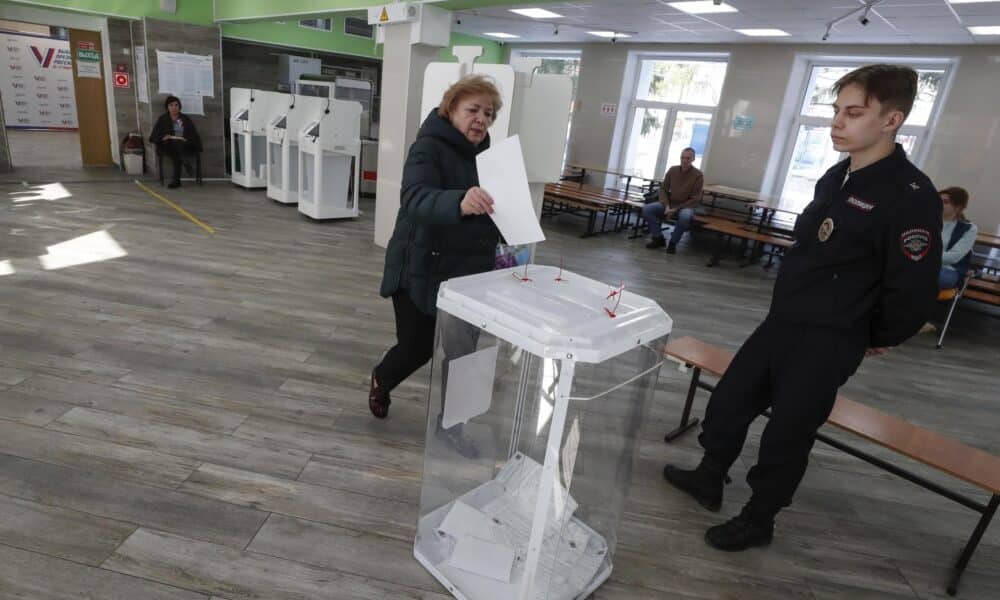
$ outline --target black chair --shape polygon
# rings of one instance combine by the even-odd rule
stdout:
[[[190,152],[185,152],[184,157],[193,156],[194,160],[195,178],[198,185],[203,185],[201,162],[201,152],[192,151]],[[165,179],[163,167],[165,156],[162,152],[159,144],[155,144],[157,161],[157,169],[159,180],[161,186],[165,186]]]

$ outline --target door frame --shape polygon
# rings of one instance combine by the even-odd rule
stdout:
[[[90,15],[9,4],[0,4],[0,19],[38,23],[74,29],[93,31],[100,34],[103,51],[102,59],[108,123],[112,160],[116,162],[119,155],[119,142],[113,93],[111,54],[110,38],[107,17],[98,15]],[[123,19],[134,20],[134,18],[122,17]]]
[[[679,103],[672,103],[644,100],[633,100],[631,105],[626,123],[625,142],[623,146],[618,165],[619,171],[625,172],[630,146],[634,132],[635,117],[640,109],[658,109],[666,111],[666,119],[663,127],[652,178],[658,180],[662,179],[668,167],[666,162],[670,159],[666,155],[676,122],[678,112],[694,112],[710,114],[710,121],[708,139],[710,140],[714,129],[717,115],[717,107]],[[701,165],[705,164],[708,153],[708,140],[706,140],[706,147],[701,158]]]

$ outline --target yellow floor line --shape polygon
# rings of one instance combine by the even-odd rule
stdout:
[[[174,209],[188,219],[202,228],[210,234],[214,234],[215,230],[210,226],[204,223],[183,208],[174,203],[168,199],[137,180],[134,182],[142,189],[155,198]]]

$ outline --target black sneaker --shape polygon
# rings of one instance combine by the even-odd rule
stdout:
[[[654,237],[650,242],[646,244],[646,248],[652,249],[664,247],[666,244],[665,238],[661,237]]]
[[[677,244],[673,242],[672,242],[668,245],[666,250],[667,254],[675,254],[676,252],[676,248]]]
[[[480,454],[478,447],[472,439],[463,435],[463,428],[461,424],[457,424],[447,429],[442,426],[442,417],[440,414],[437,421],[437,435],[462,456],[469,459],[475,459],[479,458]]]
[[[168,188],[173,189],[177,188],[181,186],[181,183],[178,181],[171,181],[167,186]]]
[[[758,521],[746,516],[744,512],[723,524],[709,528],[706,532],[705,539],[707,544],[716,549],[729,552],[738,552],[754,547],[769,545],[773,538],[774,520]]]
[[[718,512],[721,508],[725,475],[715,475],[702,468],[691,470],[683,470],[668,464],[664,469],[663,476],[670,484],[693,497],[700,505],[711,512]]]

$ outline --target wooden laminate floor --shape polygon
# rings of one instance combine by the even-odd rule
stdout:
[[[0,446],[0,599],[160,599],[445,598],[445,591],[411,557],[421,477],[427,371],[421,371],[395,392],[389,420],[371,418],[365,402],[369,369],[395,340],[390,303],[377,296],[384,252],[372,244],[373,205],[355,222],[315,223],[257,193],[220,183],[169,191],[168,196],[217,230],[211,236],[131,183],[94,182],[42,187],[0,184]],[[710,515],[663,483],[660,472],[665,461],[693,464],[699,456],[695,435],[666,447],[661,435],[676,423],[689,377],[667,362],[644,431],[612,577],[594,596],[603,599],[699,598],[774,599],[940,598],[949,565],[972,529],[978,515],[820,445],[794,504],[781,515],[772,547],[739,554],[718,553],[703,544],[703,530],[736,512],[749,493],[743,477],[755,457],[761,426],[756,424],[727,492],[723,515]],[[566,216],[545,223],[549,240],[539,249],[539,260],[609,282],[624,280],[630,290],[656,298],[675,319],[674,335],[690,334],[736,349],[765,314],[774,276],[756,267],[740,269],[731,261],[706,270],[706,239],[685,243],[675,257],[643,248],[644,241],[609,235],[581,241],[582,221]],[[944,351],[936,351],[931,338],[918,338],[882,358],[867,361],[844,389],[849,396],[999,454],[996,351],[1000,319],[962,309]],[[1000,525],[994,523],[964,579],[960,598],[1000,599]]]

